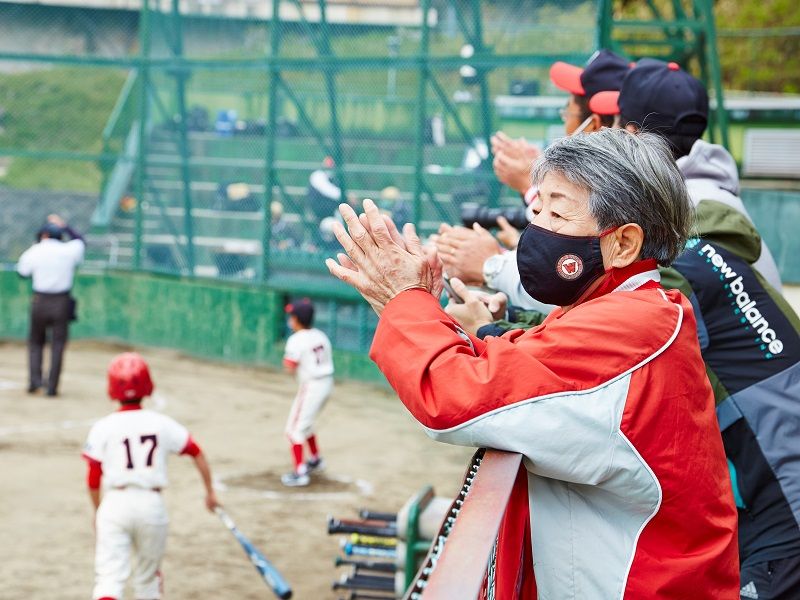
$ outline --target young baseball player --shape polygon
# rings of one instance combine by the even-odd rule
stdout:
[[[284,356],[284,368],[289,373],[295,373],[299,384],[299,388],[291,408],[285,431],[290,442],[294,465],[293,471],[282,476],[281,480],[285,486],[306,486],[310,483],[309,473],[323,468],[324,464],[320,455],[314,431],[314,421],[327,400],[332,390],[334,370],[330,340],[321,330],[312,327],[315,308],[309,300],[303,300],[285,307],[289,315],[288,324],[293,333],[287,340]],[[307,463],[303,461],[303,443],[308,443],[310,457]]]
[[[206,493],[205,504],[211,512],[218,504],[211,482],[210,469],[202,452],[185,427],[165,415],[141,408],[142,399],[152,393],[153,387],[147,363],[137,353],[125,353],[113,358],[108,370],[108,392],[111,399],[121,402],[119,410],[99,420],[91,428],[83,453],[88,465],[87,485],[95,511],[96,547],[94,600],[121,600],[127,579],[133,574],[133,586],[136,600],[155,600],[161,598],[161,580],[160,565],[165,549],[168,520],[161,492],[167,485],[167,459],[170,454],[191,455],[202,478]],[[137,555],[131,568],[131,551]],[[103,481],[102,502],[100,493],[101,477]]]

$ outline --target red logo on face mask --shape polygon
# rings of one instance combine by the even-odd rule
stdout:
[[[583,271],[583,262],[579,256],[572,254],[567,254],[560,258],[557,263],[557,272],[560,277],[566,280],[573,280],[579,277]]]

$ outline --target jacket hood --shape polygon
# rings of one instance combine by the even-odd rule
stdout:
[[[698,205],[696,211],[696,232],[701,237],[714,240],[746,261],[752,264],[758,259],[761,253],[761,238],[751,221],[743,214],[724,203],[713,200],[703,200]]]
[[[698,179],[711,180],[720,188],[738,196],[739,188],[739,181],[736,163],[731,155],[724,147],[706,142],[698,139],[693,145],[689,154],[680,158],[676,161],[681,172],[686,180]]]

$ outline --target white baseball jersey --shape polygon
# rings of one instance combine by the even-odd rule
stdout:
[[[167,459],[170,453],[177,454],[183,451],[190,437],[188,430],[167,415],[144,409],[117,411],[96,422],[91,429],[83,453],[88,458],[102,464],[104,489],[126,486],[140,487],[147,489],[167,487]]]
[[[314,379],[330,376],[334,373],[331,345],[327,336],[321,331],[315,328],[302,329],[294,333],[287,339],[284,356],[284,360],[297,366],[297,380],[302,383]]]

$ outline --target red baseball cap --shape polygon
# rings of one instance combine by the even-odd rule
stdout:
[[[600,115],[616,115],[620,113],[619,104],[620,91],[602,91],[593,96],[589,101],[589,110],[593,113]]]
[[[307,298],[285,305],[285,312],[296,317],[302,325],[309,327],[313,321],[314,313],[314,307],[311,301]]]
[[[599,92],[606,90],[620,90],[622,82],[631,65],[627,60],[611,51],[603,49],[594,53],[583,68],[560,61],[553,64],[550,70],[551,81],[559,88],[572,94],[580,96],[592,97]]]

